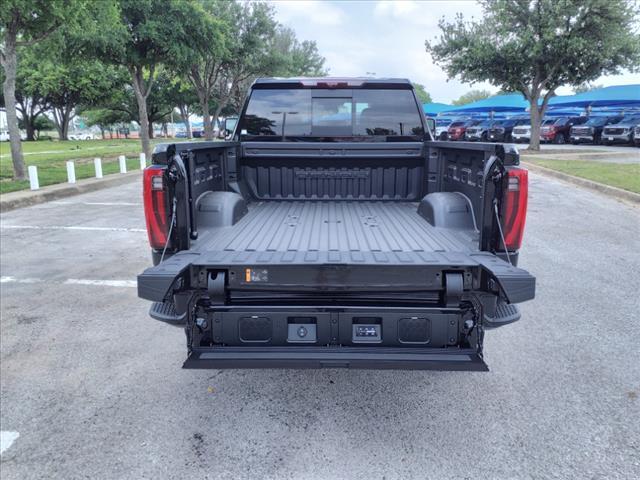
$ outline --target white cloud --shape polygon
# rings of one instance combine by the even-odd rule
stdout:
[[[479,18],[483,15],[480,5],[473,1],[338,1],[299,1],[291,0],[274,2],[277,20],[293,28],[300,39],[316,41],[320,52],[326,59],[326,65],[332,76],[363,76],[370,72],[380,77],[402,77],[423,84],[435,101],[447,103],[474,88],[485,89],[495,92],[499,89],[484,81],[473,85],[463,83],[455,79],[448,80],[445,72],[433,62],[425,50],[425,40],[434,38],[440,33],[436,23],[439,18],[444,17],[449,21],[453,20],[457,12],[463,13],[466,18]],[[604,85],[640,83],[640,74],[626,73],[620,76],[601,78],[593,83]],[[564,88],[557,93],[566,93]]]
[[[432,27],[437,26],[437,18],[433,16],[427,11],[428,7],[426,3],[413,0],[379,0],[376,4],[373,12],[375,17],[381,20],[388,21],[389,19],[402,21],[417,25]]]
[[[278,15],[278,19],[283,23],[287,23],[299,21],[306,21],[320,25],[331,26],[341,25],[345,18],[344,12],[334,4],[317,0],[279,0],[271,2],[275,5]]]

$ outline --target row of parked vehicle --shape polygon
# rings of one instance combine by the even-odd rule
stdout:
[[[576,144],[583,143],[611,145],[616,144],[634,144],[640,147],[640,113],[623,115],[606,115],[570,117],[553,117],[545,118],[541,124],[540,139],[543,143],[563,144],[568,143]],[[531,133],[530,118],[525,116],[498,120],[463,118],[451,120],[447,119],[436,119],[436,137],[441,140],[462,141],[505,142],[526,143],[530,141]]]

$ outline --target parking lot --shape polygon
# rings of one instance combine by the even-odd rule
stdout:
[[[184,334],[178,329],[155,322],[147,316],[148,304],[136,297],[135,276],[150,263],[138,182],[6,213],[1,215],[1,430],[20,434],[2,454],[0,465],[3,479],[56,478],[435,478],[640,478],[640,321],[640,216],[639,208],[532,173],[528,222],[520,264],[537,277],[537,299],[523,305],[521,322],[487,333],[485,345],[489,373],[333,370],[189,371],[179,369],[186,353]]]

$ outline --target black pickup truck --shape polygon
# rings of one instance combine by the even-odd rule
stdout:
[[[485,331],[520,319],[517,304],[534,298],[535,277],[516,266],[526,218],[528,183],[527,171],[519,167],[518,151],[499,144],[434,141],[409,81],[394,79],[259,79],[254,83],[230,141],[164,144],[156,147],[152,165],[143,172],[145,214],[154,265],[138,276],[138,296],[152,302],[151,317],[185,328],[188,352],[185,368],[329,367],[465,370],[488,370],[483,358],[483,338]]]

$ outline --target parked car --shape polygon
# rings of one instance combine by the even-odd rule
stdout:
[[[82,140],[91,140],[95,139],[94,135],[92,133],[88,132],[76,132],[68,135],[68,139],[71,140],[77,141]]]
[[[519,320],[519,304],[535,297],[535,277],[517,266],[527,211],[528,173],[519,164],[519,153],[499,145],[445,144],[430,140],[423,111],[408,80],[376,79],[257,79],[251,88],[231,142],[179,142],[155,146],[152,163],[143,173],[144,212],[154,265],[137,276],[139,297],[152,301],[150,315],[157,320],[180,327],[186,332],[185,368],[382,368],[486,371],[482,342],[489,329]],[[312,112],[288,123],[282,111]],[[362,104],[369,106],[359,113],[355,106]],[[343,89],[337,99],[335,85]]]
[[[0,142],[4,142],[6,141],[8,142],[10,138],[8,130],[4,130],[0,131]],[[27,134],[21,131],[20,134],[20,139],[24,141],[25,140],[27,139],[26,135]]]
[[[467,127],[465,134],[465,140],[470,141],[480,141],[484,142],[488,141],[488,132],[491,127],[495,124],[496,120],[484,120],[479,123],[473,126]]]
[[[512,142],[512,134],[513,128],[517,126],[526,125],[531,122],[529,118],[510,118],[512,119],[499,120],[488,130],[488,140],[492,142]]]
[[[448,139],[454,141],[460,141],[465,140],[465,134],[468,127],[474,126],[482,122],[479,120],[465,120],[463,121],[457,121],[452,123],[447,131]]]
[[[615,116],[592,116],[582,125],[571,127],[570,134],[572,144],[586,143],[599,144],[601,143],[603,129],[606,126],[618,123],[623,117],[619,115]]]
[[[634,144],[635,140],[635,130],[637,126],[640,126],[640,114],[626,116],[617,123],[605,126],[603,130],[602,141],[605,145],[611,145],[616,143],[629,144]]]
[[[453,119],[436,119],[435,136],[437,140],[448,140],[448,134],[447,134],[449,126],[453,123]]]
[[[557,144],[564,144],[569,142],[570,138],[570,127],[584,124],[588,119],[588,117],[559,117],[554,119],[553,123],[545,124],[541,127],[540,139],[542,143],[547,142]]]
[[[204,136],[204,130],[192,130],[192,137],[195,138],[203,138]]]

